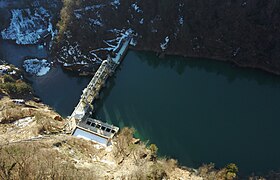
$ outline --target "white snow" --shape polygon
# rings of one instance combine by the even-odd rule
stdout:
[[[86,11],[92,11],[103,7],[106,5],[100,4],[98,5],[87,6],[84,8],[82,8],[74,10],[74,14],[75,13]]]
[[[59,62],[64,64],[64,63],[68,64],[64,66],[70,66],[76,64],[81,64],[81,61],[86,60],[84,61],[90,62],[94,62],[98,59],[92,59],[89,57],[83,54],[78,43],[76,42],[75,42],[71,44],[68,42],[70,41],[66,41],[67,45],[62,47],[60,52],[61,56],[60,57],[62,60],[59,59],[58,60]],[[67,60],[67,59],[71,59],[74,60],[70,63],[62,61],[63,60]],[[71,33],[69,32],[68,36],[71,36]]]
[[[8,71],[11,67],[7,65],[0,65],[0,73],[4,73]]]
[[[144,12],[140,9],[140,7],[135,3],[130,6],[138,13]]]
[[[131,47],[132,46],[136,46],[137,44],[137,40],[134,38],[132,38],[130,42]]]
[[[8,28],[4,29],[1,33],[3,39],[15,40],[17,44],[36,44],[44,33],[51,33],[52,37],[54,37],[55,33],[53,30],[53,27],[51,23],[51,19],[49,14],[46,9],[45,9],[41,7],[40,8],[36,8],[33,12],[29,9],[15,9],[11,10],[12,16],[10,24]]]
[[[44,59],[41,60],[37,59],[27,59],[26,61],[25,59],[23,66],[26,72],[31,74],[34,75],[38,76],[42,76],[48,73],[50,69],[50,63],[48,63],[48,61]]]
[[[239,46],[238,48],[233,51],[233,55],[234,57],[237,56],[238,52],[239,54],[240,48]]]
[[[34,121],[34,117],[25,117],[27,118],[20,119],[14,123],[16,126],[21,127],[19,128],[25,127],[29,124]]]
[[[120,0],[114,0],[111,2],[111,6],[112,5],[117,9],[120,4]]]
[[[81,19],[82,17],[83,16],[79,13],[78,12],[74,12],[74,14],[77,19]]]
[[[164,41],[164,42],[160,44],[160,46],[163,51],[167,49],[169,41],[170,41],[169,37],[167,36]]]
[[[93,19],[89,18],[89,20],[91,24],[92,25],[99,26],[103,26],[103,22],[102,24],[101,20],[97,19]]]
[[[19,70],[19,69],[14,67],[13,69],[11,66],[7,65],[0,65],[0,74],[16,74],[16,71],[14,70]]]
[[[128,41],[129,38],[132,37],[133,33],[133,31],[132,29],[124,30],[125,29],[120,30],[116,29],[111,29],[113,30],[109,30],[109,32],[112,32],[116,34],[116,39],[106,40],[102,41],[108,46],[96,49],[90,51],[91,55],[92,55],[96,58],[100,60],[101,60],[95,53],[95,52],[102,51],[108,51],[108,52],[112,51],[117,52],[116,57],[111,59],[113,59],[113,61],[117,59],[122,55],[125,48],[124,49],[120,48],[123,43],[127,43],[127,46],[130,42],[130,40]],[[126,45],[125,45],[121,47],[126,47]]]
[[[182,25],[184,24],[184,20],[183,16],[179,16],[179,25],[183,26]]]

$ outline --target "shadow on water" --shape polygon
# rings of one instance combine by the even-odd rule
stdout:
[[[279,87],[280,83],[279,76],[268,73],[260,70],[256,70],[251,68],[241,68],[231,63],[211,60],[207,59],[199,58],[187,58],[176,56],[167,56],[164,58],[158,58],[155,53],[149,52],[134,52],[140,60],[148,64],[149,66],[154,68],[154,69],[162,67],[167,67],[174,70],[180,75],[184,74],[187,67],[193,69],[202,70],[208,73],[212,73],[226,77],[227,81],[230,83],[236,80],[241,79],[246,79],[249,81],[256,81],[260,85],[268,85],[274,87]],[[152,58],[146,58],[147,56]]]

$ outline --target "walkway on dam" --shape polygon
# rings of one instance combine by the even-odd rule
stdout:
[[[110,136],[105,136],[106,134],[102,128],[107,127],[109,125],[98,120],[94,121],[98,121],[100,125],[96,126],[100,128],[100,130],[93,131],[92,128],[84,124],[90,120],[89,115],[94,109],[93,104],[94,100],[98,98],[101,90],[105,85],[107,78],[113,74],[118,66],[125,55],[129,47],[131,39],[131,35],[127,35],[129,36],[124,37],[118,46],[118,47],[114,52],[114,57],[107,56],[108,58],[102,62],[99,68],[90,82],[86,88],[84,89],[79,102],[72,113],[69,119],[70,119],[68,126],[73,135],[84,138],[93,140],[103,138],[102,142],[105,142],[104,139],[106,140],[106,146],[110,140],[119,129],[118,127],[112,126],[112,128],[107,128],[104,130],[110,131]],[[86,133],[87,137],[83,137]],[[80,134],[75,134],[79,131]],[[91,135],[88,135],[89,132],[91,132]],[[93,134],[95,137],[92,138],[91,138]]]

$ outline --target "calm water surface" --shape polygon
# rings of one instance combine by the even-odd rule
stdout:
[[[197,167],[203,163],[215,162],[218,167],[222,167],[228,163],[233,162],[237,164],[243,173],[248,174],[253,171],[264,172],[273,169],[280,169],[280,145],[279,141],[280,133],[279,129],[280,125],[280,77],[253,70],[236,68],[226,63],[197,59],[198,60],[175,57],[167,57],[159,60],[153,53],[147,53],[130,51],[113,78],[111,78],[102,92],[100,100],[96,102],[97,108],[95,116],[100,119],[121,126],[133,126],[137,131],[137,135],[143,139],[157,144],[161,155],[176,158],[183,165]],[[53,68],[48,74],[42,77],[29,76],[28,78],[31,82],[36,94],[47,104],[64,116],[70,115],[78,101],[82,91],[90,80],[90,78],[78,77],[68,72],[66,73],[58,66]],[[49,61],[47,51],[36,46],[19,46],[9,42],[0,40],[0,57],[21,68],[24,59],[28,57],[47,58]]]
[[[236,68],[227,63],[196,59],[198,60],[175,57],[167,57],[161,60],[152,53],[135,52],[130,51],[115,76],[108,83],[107,88],[103,90],[101,100],[95,104],[99,107],[95,115],[99,118],[120,126],[131,126],[135,128],[141,138],[156,144],[159,148],[160,154],[178,159],[181,164],[196,167],[204,163],[214,162],[219,168],[233,161],[238,165],[242,173],[263,172],[273,169],[280,169],[280,144],[279,140],[280,134],[280,77],[249,69]]]
[[[53,108],[63,116],[67,116],[71,114],[78,102],[83,89],[86,87],[90,80],[90,77],[79,77],[75,75],[68,72],[67,73],[62,70],[60,66],[54,66],[47,75],[40,77],[30,76],[26,76],[31,83],[35,93],[45,104],[49,105]],[[23,63],[23,60],[29,57],[44,58],[49,60],[47,50],[45,48],[41,49],[36,46],[20,46],[10,42],[6,41],[0,40],[0,54],[1,58],[14,65],[21,68]]]

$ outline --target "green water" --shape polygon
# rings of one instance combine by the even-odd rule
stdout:
[[[272,169],[278,170],[280,166],[280,128],[280,77],[253,70],[234,67],[230,64],[208,60],[173,57],[167,57],[161,60],[152,53],[130,51],[124,60],[114,77],[109,80],[107,88],[103,89],[100,101],[95,104],[99,107],[94,115],[98,118],[120,126],[131,126],[135,128],[141,138],[157,144],[161,155],[178,159],[181,164],[193,167],[197,167],[203,163],[214,162],[219,168],[231,162],[236,163],[240,169],[241,173],[248,174],[252,172],[266,172]]]

